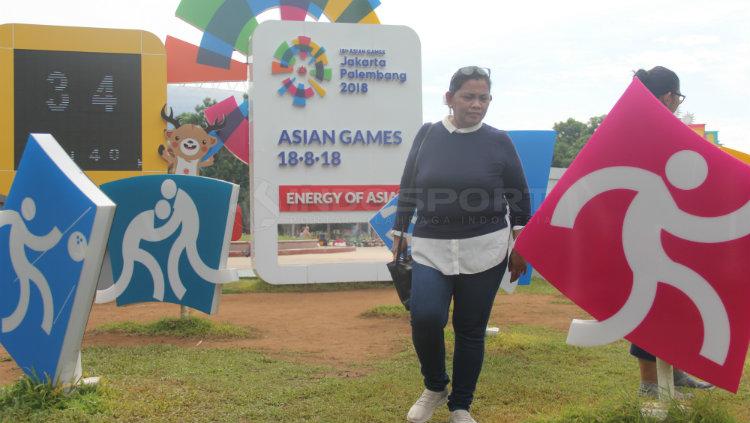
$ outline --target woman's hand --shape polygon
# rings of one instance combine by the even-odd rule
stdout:
[[[401,236],[395,235],[394,234],[393,240],[394,238],[393,248],[392,246],[393,260],[395,261],[399,253],[406,251],[408,246],[408,242],[407,238],[403,238],[403,240],[401,240]],[[399,248],[399,240],[401,245],[400,251]]]
[[[527,264],[524,258],[517,252],[514,249],[511,253],[509,260],[509,267],[511,274],[511,282],[515,282],[520,276],[526,273],[527,269]]]

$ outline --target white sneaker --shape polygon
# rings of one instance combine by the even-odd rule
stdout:
[[[449,423],[478,423],[470,414],[467,410],[458,409],[451,412]]]
[[[407,420],[411,423],[423,423],[430,419],[437,408],[447,403],[448,397],[448,390],[446,389],[441,392],[437,392],[425,389],[419,398],[410,409],[407,415]]]

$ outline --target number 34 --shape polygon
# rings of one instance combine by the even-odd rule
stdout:
[[[53,92],[53,97],[49,97],[45,102],[51,112],[65,112],[71,103],[70,96],[66,91],[69,84],[67,75],[63,72],[58,71],[54,71],[46,76],[46,82],[52,86]],[[105,112],[113,112],[117,104],[117,98],[114,93],[114,77],[111,75],[104,75],[91,97],[91,104],[97,106],[103,106]]]

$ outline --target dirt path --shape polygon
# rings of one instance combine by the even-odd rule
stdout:
[[[231,294],[222,296],[218,314],[210,318],[214,320],[255,328],[260,332],[260,338],[240,340],[183,340],[171,338],[151,338],[112,334],[95,334],[90,331],[103,323],[126,321],[146,322],[179,314],[179,307],[171,304],[147,303],[118,308],[112,304],[94,305],[84,340],[84,347],[96,345],[126,346],[159,343],[169,343],[191,348],[244,347],[254,349],[276,357],[330,364],[346,374],[354,368],[373,360],[387,357],[408,345],[410,334],[408,319],[368,318],[359,317],[362,313],[378,305],[399,303],[393,289],[368,289],[336,292]],[[545,295],[499,295],[496,300],[490,324],[501,327],[510,324],[524,324],[548,327],[566,331],[572,317],[582,317],[582,312],[559,296]],[[11,383],[21,375],[21,371],[0,347],[0,385]]]

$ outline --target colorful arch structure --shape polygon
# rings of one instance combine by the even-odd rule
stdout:
[[[332,22],[380,24],[375,10],[380,4],[380,0],[182,0],[175,13],[177,17],[203,31],[204,35],[199,46],[185,45],[185,41],[168,43],[167,47],[168,57],[183,58],[179,60],[170,60],[168,71],[169,83],[224,81],[235,81],[243,79],[248,72],[244,69],[237,69],[238,62],[232,60],[232,52],[237,51],[246,55],[252,54],[249,41],[259,23],[256,17],[267,10],[278,9],[282,20],[304,21],[308,15],[318,21],[323,15]],[[188,67],[184,58],[196,60]],[[171,64],[183,66],[181,70],[173,69]]]
[[[749,165],[750,165],[750,154],[724,146],[719,146],[720,149],[726,153],[739,160]]]
[[[243,63],[236,60],[231,60],[229,69],[219,68],[198,63],[198,56],[201,48],[190,43],[168,35],[165,42],[165,48],[167,52],[167,79],[168,83],[186,83],[205,82],[228,81],[246,81],[252,71],[252,64]]]

